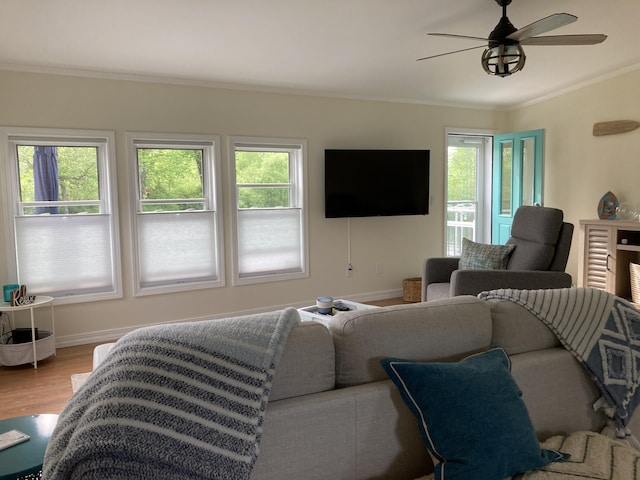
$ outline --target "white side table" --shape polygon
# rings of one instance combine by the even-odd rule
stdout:
[[[324,314],[318,313],[317,308],[315,305],[298,309],[301,320],[306,321],[313,320],[318,321],[326,325],[328,325],[330,319],[334,316],[342,312],[357,310],[362,310],[380,308],[380,307],[373,305],[359,303],[346,300],[339,299],[334,301],[334,307],[331,314]]]
[[[11,306],[9,302],[0,302],[0,312],[6,312],[10,314],[10,319],[11,329],[15,328],[13,320],[13,315],[15,311],[30,310],[31,333],[32,332],[31,340],[33,353],[33,361],[34,369],[37,369],[37,359],[38,361],[37,351],[34,315],[34,309],[48,305],[50,306],[52,331],[51,332],[52,340],[55,341],[55,324],[53,306],[53,302],[54,298],[49,296],[36,296],[35,301],[27,305],[15,306]],[[55,347],[52,354],[55,355]]]

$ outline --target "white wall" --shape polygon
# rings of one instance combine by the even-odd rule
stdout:
[[[542,128],[546,129],[545,142],[545,166],[544,197],[546,206],[562,208],[565,213],[565,219],[576,226],[567,271],[577,280],[579,220],[597,218],[597,205],[603,194],[610,190],[622,201],[635,205],[636,209],[640,210],[640,129],[627,133],[601,137],[592,136],[593,123],[614,120],[640,120],[640,67],[628,72],[545,101],[509,112],[507,120],[509,129],[516,131]]]
[[[116,131],[118,192],[125,298],[119,300],[56,306],[58,344],[63,345],[106,339],[134,326],[184,319],[193,319],[312,303],[316,296],[324,294],[361,300],[400,294],[403,278],[418,276],[423,258],[443,254],[445,128],[449,127],[505,131],[506,112],[249,92],[199,87],[10,72],[0,72],[0,125],[63,128],[102,129]],[[310,278],[303,280],[231,287],[229,261],[227,265],[227,286],[222,288],[135,298],[131,295],[130,203],[125,138],[125,131],[219,134],[222,138],[226,254],[230,259],[228,160],[227,139],[229,135],[292,137],[308,139]],[[325,219],[323,212],[323,156],[324,148],[426,148],[431,150],[431,213],[427,216],[352,219],[352,262],[355,270],[352,278],[346,279],[347,232],[345,219]],[[0,283],[8,283],[8,274],[4,262],[0,262]],[[379,275],[374,271],[377,263],[382,264],[383,273]],[[528,123],[527,119],[512,115],[517,123]],[[0,256],[7,246],[0,238]]]

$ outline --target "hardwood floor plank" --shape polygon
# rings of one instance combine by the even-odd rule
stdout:
[[[50,413],[59,414],[62,410],[72,394],[70,378],[72,374],[88,372],[92,369],[93,350],[97,343],[57,349],[57,355],[38,362],[38,369],[34,369],[31,364],[12,367],[0,366],[0,420],[12,417],[43,413]]]
[[[389,306],[402,304],[406,304],[417,303],[415,302],[408,302],[404,301],[402,297],[395,297],[397,298],[393,298],[373,301],[366,302],[364,303],[368,303],[372,305],[381,306]]]

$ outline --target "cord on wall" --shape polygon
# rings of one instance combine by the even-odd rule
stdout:
[[[351,260],[351,229],[350,218],[347,218],[347,257],[346,276],[349,278],[353,276],[353,268]]]

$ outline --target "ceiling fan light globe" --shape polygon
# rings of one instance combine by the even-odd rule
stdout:
[[[488,48],[483,52],[481,60],[482,65],[485,72],[491,75],[502,77],[506,77],[523,69],[526,58],[523,48],[519,44],[511,45],[506,45],[502,44],[492,48]]]

